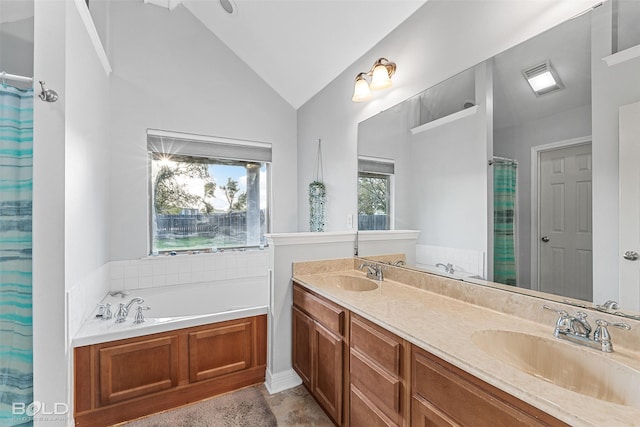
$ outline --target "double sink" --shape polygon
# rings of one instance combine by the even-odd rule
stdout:
[[[574,392],[608,402],[640,409],[640,395],[638,388],[640,381],[640,372],[592,349],[587,349],[553,338],[546,338],[525,333],[506,330],[481,330],[473,333],[471,337],[474,345],[491,356],[525,373]],[[344,291],[357,292],[377,291],[385,282],[369,279],[355,272],[352,274],[340,274],[318,277],[317,281]],[[550,336],[552,333],[552,325],[550,325]]]

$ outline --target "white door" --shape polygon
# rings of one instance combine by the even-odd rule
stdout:
[[[619,112],[619,147],[620,159],[619,166],[620,188],[620,207],[619,222],[620,232],[619,245],[620,292],[619,301],[624,301],[624,308],[629,310],[640,311],[640,260],[634,260],[634,253],[640,253],[640,102],[620,107]]]
[[[591,301],[593,293],[592,277],[592,166],[591,143],[540,152],[540,161],[539,234],[538,239],[539,255],[539,290],[576,299]]]

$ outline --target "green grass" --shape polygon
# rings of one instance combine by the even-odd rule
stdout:
[[[222,235],[218,235],[214,237],[188,236],[179,238],[155,239],[155,246],[158,251],[179,250],[202,250],[214,247],[221,248],[242,246],[246,245],[246,240],[244,236],[240,236],[237,238]]]

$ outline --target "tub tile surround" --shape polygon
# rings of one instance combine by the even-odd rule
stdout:
[[[416,247],[416,265],[419,266],[423,265],[433,267],[438,263],[451,263],[456,271],[462,271],[468,273],[472,273],[481,277],[485,277],[485,254],[483,251],[428,245],[417,244]]]
[[[221,280],[229,280],[253,277],[267,277],[269,254],[269,248],[262,250],[232,251],[186,255],[147,257],[141,259],[120,261],[111,261],[110,266],[110,284],[109,288],[111,291],[141,289],[188,284]]]
[[[541,308],[543,304],[575,314],[579,308],[542,298],[532,291],[530,295],[506,292],[502,289],[478,285],[402,268],[387,266],[385,279],[378,290],[363,292],[345,291],[313,278],[335,274],[353,274],[365,276],[358,268],[363,259],[348,259],[295,263],[293,269],[294,278],[309,289],[382,326],[394,333],[458,367],[573,426],[635,425],[640,415],[640,409],[606,402],[572,392],[543,380],[537,379],[483,352],[471,340],[473,333],[482,330],[510,330],[552,339],[557,314]],[[589,319],[593,325],[596,318],[614,322],[623,321],[631,325],[632,331],[620,331],[614,328],[609,328],[616,352],[601,356],[640,370],[640,322],[593,311],[588,311]],[[578,354],[598,351],[562,342],[575,348]],[[572,363],[568,360],[557,363]]]
[[[123,290],[129,292],[144,289],[169,289],[173,287],[186,287],[208,283],[213,285],[227,281],[245,282],[247,280],[258,281],[266,285],[268,276],[269,248],[262,250],[233,251],[188,255],[147,257],[133,260],[114,261],[106,263],[99,269],[76,283],[67,293],[66,300],[68,324],[68,336],[70,341],[77,336],[85,324],[95,315],[98,303],[104,299],[107,292]]]

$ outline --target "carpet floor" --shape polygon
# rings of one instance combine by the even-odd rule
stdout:
[[[176,427],[277,427],[277,420],[259,389],[254,386],[235,392],[205,400],[199,402],[118,425],[120,427],[163,427],[167,426]]]

